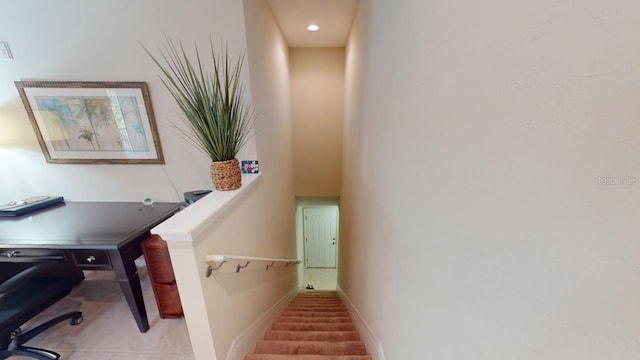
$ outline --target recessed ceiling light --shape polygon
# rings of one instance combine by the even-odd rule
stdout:
[[[320,29],[318,25],[314,24],[311,24],[307,26],[307,30],[310,31],[314,32],[319,30]]]

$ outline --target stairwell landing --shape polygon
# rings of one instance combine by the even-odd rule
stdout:
[[[294,299],[266,333],[263,339],[257,342],[254,352],[246,356],[244,360],[289,360],[293,359],[308,360],[372,360],[363,343],[341,299],[335,291],[302,291]]]

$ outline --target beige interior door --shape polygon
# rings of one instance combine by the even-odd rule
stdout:
[[[336,207],[310,207],[303,209],[304,213],[305,258],[307,267],[316,268],[336,268],[337,231],[337,219],[338,213]]]

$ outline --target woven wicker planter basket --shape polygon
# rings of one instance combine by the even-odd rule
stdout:
[[[210,170],[213,182],[216,190],[223,191],[234,190],[240,188],[241,184],[241,171],[238,159],[232,159],[232,160],[213,162],[211,163]]]

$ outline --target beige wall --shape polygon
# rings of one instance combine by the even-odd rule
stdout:
[[[160,230],[160,235],[167,240],[186,319],[194,354],[197,360],[227,360],[230,350],[240,358],[251,352],[257,340],[264,335],[264,329],[252,338],[254,323],[269,311],[272,306],[296,289],[298,285],[298,274],[295,266],[278,265],[265,272],[264,263],[254,263],[236,274],[236,263],[230,262],[214,272],[208,279],[205,275],[207,266],[204,260],[208,254],[226,254],[274,258],[296,258],[294,227],[294,203],[284,198],[278,199],[273,194],[280,191],[268,177],[278,178],[274,175],[263,174],[254,188],[249,190],[217,220],[205,226],[201,235],[194,238],[192,243],[174,241],[170,235],[165,236]],[[204,210],[194,207],[185,209],[180,215],[187,216]]]
[[[342,123],[344,104],[344,48],[291,48],[290,53],[291,96],[294,140],[293,144],[294,158],[294,176],[295,192],[297,196],[338,196],[340,192],[342,153]]]
[[[213,208],[209,202],[214,193],[187,208],[155,229],[168,243],[196,359],[240,359],[247,353],[252,351],[256,341],[264,335],[263,324],[255,324],[261,317],[268,316],[272,306],[297,290],[298,280],[296,266],[277,265],[265,272],[264,264],[256,263],[236,274],[234,263],[226,264],[207,278],[205,274],[207,266],[204,260],[207,254],[223,254],[275,258],[296,258],[295,229],[295,200],[292,181],[291,127],[289,98],[288,49],[265,0],[248,0],[243,3],[246,22],[248,57],[254,111],[259,115],[256,121],[256,145],[259,156],[261,175],[253,186],[238,196],[233,204],[216,219],[197,226],[201,230],[183,229],[193,219],[206,218]],[[181,236],[194,237],[191,241],[180,241]]]
[[[347,51],[347,86],[341,214],[342,234],[339,283],[383,345],[386,359],[631,359],[637,356],[637,340],[640,335],[640,291],[637,270],[640,259],[640,201],[639,85],[640,51],[637,46],[640,3],[618,0],[605,2],[543,2],[494,0],[480,2],[363,0]]]
[[[184,191],[213,188],[209,173],[209,161],[207,157],[189,145],[172,130],[168,120],[179,121],[177,107],[159,80],[157,70],[138,42],[154,50],[155,44],[163,39],[163,33],[182,39],[189,48],[195,42],[207,48],[211,36],[215,42],[223,40],[228,42],[230,50],[236,53],[246,47],[243,6],[235,0],[206,1],[190,0],[180,2],[143,0],[134,2],[119,0],[93,3],[89,7],[85,2],[77,0],[43,1],[3,0],[0,13],[0,41],[8,41],[15,59],[11,61],[0,61],[0,162],[2,169],[0,179],[0,203],[36,195],[61,195],[70,200],[141,200],[148,196],[158,201],[180,201]],[[14,84],[18,80],[127,81],[142,81],[148,83],[166,164],[162,165],[66,165],[46,163]],[[242,158],[255,158],[255,148],[252,143]],[[248,82],[248,71],[244,71],[244,80]]]

